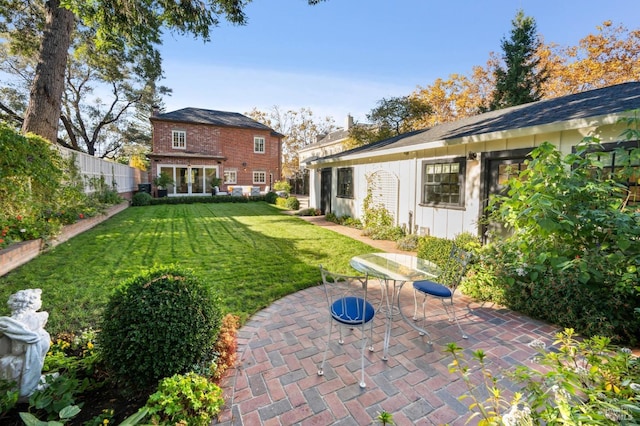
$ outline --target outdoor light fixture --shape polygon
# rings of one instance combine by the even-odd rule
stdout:
[[[468,160],[476,160],[478,155],[476,152],[470,151],[468,154]]]

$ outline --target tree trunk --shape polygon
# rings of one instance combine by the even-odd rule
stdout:
[[[46,2],[47,14],[42,43],[39,58],[31,88],[29,102],[22,129],[24,133],[31,132],[39,135],[46,139],[55,143],[57,136],[58,127],[61,111],[61,100],[64,87],[64,81],[68,52],[70,46],[71,36],[74,26],[74,16],[72,12],[60,6],[60,0],[50,0]]]

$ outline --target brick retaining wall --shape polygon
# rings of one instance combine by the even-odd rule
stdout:
[[[92,228],[105,220],[122,211],[128,207],[128,201],[110,208],[105,214],[96,216],[81,220],[73,224],[65,226],[57,237],[51,240],[48,245],[45,245],[42,239],[21,242],[12,245],[0,251],[0,277],[14,269],[26,263],[51,247],[54,247],[87,230]]]

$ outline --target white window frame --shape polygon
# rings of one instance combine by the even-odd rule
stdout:
[[[186,149],[186,131],[182,130],[172,130],[172,148],[175,149]]]
[[[226,184],[236,184],[237,182],[237,170],[233,169],[225,169],[223,173],[223,183]]]
[[[254,136],[254,153],[259,153],[264,154],[266,151],[266,141],[264,137],[260,136]]]
[[[266,172],[264,171],[253,171],[253,184],[266,184]],[[261,175],[262,179],[256,179],[259,178]]]

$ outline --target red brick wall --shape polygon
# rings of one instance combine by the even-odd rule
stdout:
[[[269,185],[269,174],[273,175],[273,182],[280,180],[281,172],[281,139],[271,135],[271,131],[265,130],[215,126],[202,124],[181,123],[157,120],[152,120],[153,132],[153,154],[173,154],[192,155],[188,158],[172,157],[151,158],[151,176],[156,177],[159,165],[179,165],[204,166],[219,165],[220,177],[226,169],[237,169],[237,185],[253,185],[253,171],[262,171],[266,172],[267,185]],[[172,149],[172,130],[181,130],[186,132],[186,149]],[[265,154],[254,153],[254,136],[265,137]],[[195,158],[196,153],[221,157],[220,159]]]

